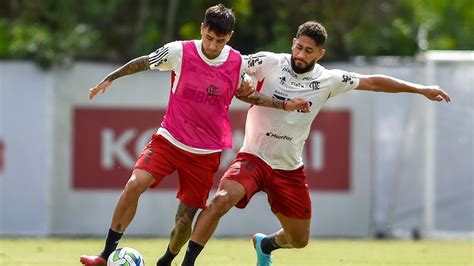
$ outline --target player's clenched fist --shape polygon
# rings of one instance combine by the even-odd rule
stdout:
[[[284,109],[286,111],[291,111],[298,110],[304,112],[309,112],[310,110],[310,105],[308,101],[304,98],[301,97],[297,97],[289,100],[285,100]]]

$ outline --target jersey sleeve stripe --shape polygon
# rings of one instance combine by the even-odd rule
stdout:
[[[161,61],[162,60],[168,55],[169,48],[167,47],[165,47],[165,48],[158,52],[157,54],[150,57],[150,65],[154,64]]]

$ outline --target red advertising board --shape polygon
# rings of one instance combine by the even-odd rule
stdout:
[[[73,127],[73,189],[121,189],[128,179],[132,171],[136,159],[141,150],[159,126],[165,113],[164,109],[105,108],[104,108],[76,108],[74,112]],[[350,134],[350,112],[346,110],[333,110],[329,111],[321,111],[312,125],[310,134],[306,142],[304,153],[305,168],[308,178],[307,182],[311,190],[334,191],[348,191],[350,187]],[[235,110],[230,112],[234,137],[234,149],[223,151],[220,170],[216,175],[216,183],[235,155],[242,143],[245,124],[246,110]],[[178,181],[174,173],[163,180],[156,189],[177,189]]]

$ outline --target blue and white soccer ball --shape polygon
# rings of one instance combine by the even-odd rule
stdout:
[[[107,266],[144,266],[145,264],[142,255],[136,250],[132,248],[128,247],[122,247],[124,248],[119,248],[112,252],[108,258],[107,262]]]

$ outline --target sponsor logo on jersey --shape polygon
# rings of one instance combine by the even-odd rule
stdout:
[[[290,74],[293,78],[296,78],[297,76],[295,72],[289,67],[288,66],[284,66],[282,69],[282,72],[286,72]]]
[[[345,83],[354,84],[354,79],[356,79],[356,77],[355,76],[347,75],[343,75],[342,78],[342,82]]]
[[[282,140],[292,141],[293,138],[292,138],[288,136],[283,135],[279,135],[275,133],[269,132],[268,131],[265,135],[269,137],[270,137]]]
[[[305,87],[302,83],[293,81],[292,80],[290,84],[295,87],[303,89]]]
[[[188,100],[198,103],[206,104],[212,106],[220,104],[221,99],[222,100],[223,96],[219,95],[218,94],[218,87],[214,85],[209,85],[206,90],[205,92],[200,90],[194,89],[192,88],[190,84],[187,84],[183,89],[183,97]]]
[[[202,77],[206,77],[210,79],[215,79],[216,77],[217,76],[213,73],[205,70],[202,70],[200,73],[200,74]]]
[[[279,77],[280,81],[280,84],[283,85],[286,83],[286,77],[282,76],[283,77]]]
[[[258,55],[260,56],[253,55],[249,55],[247,58],[247,63],[248,67],[253,67],[257,65],[261,65],[263,63],[262,58],[266,57],[264,56],[266,55]]]
[[[276,90],[274,92],[274,97],[276,97],[278,99],[282,100],[286,99],[287,96],[288,98],[288,93],[283,92]],[[284,96],[282,98],[278,97],[278,95]]]

